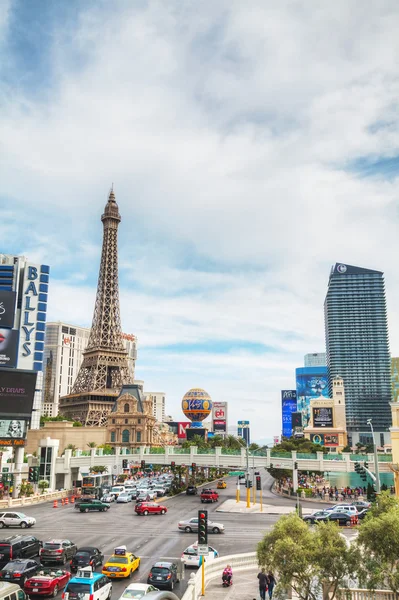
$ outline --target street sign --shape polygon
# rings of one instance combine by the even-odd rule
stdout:
[[[245,471],[231,471],[230,473],[229,471],[229,476],[236,476],[245,475]]]
[[[209,554],[209,547],[206,545],[198,545],[198,555],[201,556],[208,556]]]

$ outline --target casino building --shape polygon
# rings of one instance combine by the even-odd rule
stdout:
[[[0,254],[0,378],[2,368],[17,369],[37,372],[36,385],[30,425],[30,429],[39,429],[40,425],[41,404],[43,384],[43,366],[45,331],[50,270],[49,266],[30,263],[25,257],[5,254]]]

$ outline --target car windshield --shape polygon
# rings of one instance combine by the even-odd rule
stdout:
[[[140,599],[147,593],[143,590],[133,589],[126,589],[122,596],[122,598],[131,598],[137,600],[135,599]]]
[[[193,555],[197,555],[197,548],[192,547],[188,547],[184,552],[184,554]]]
[[[153,573],[151,574],[160,575],[166,575],[169,573],[169,569],[168,568],[158,567],[153,567],[151,571]]]
[[[128,563],[128,559],[126,557],[114,556],[115,557],[111,557],[108,561],[108,564],[126,564]]]
[[[77,557],[75,558],[89,558],[90,556],[89,552],[85,552],[81,551],[83,552],[77,552],[75,556]]]
[[[69,583],[66,591],[71,595],[69,596],[78,597],[81,595],[88,594],[90,594],[91,586],[92,585],[84,583],[78,582],[71,582],[73,583]]]
[[[23,562],[22,564],[17,562],[10,562],[4,567],[3,567],[2,571],[7,571],[11,572],[18,571],[23,571],[25,567],[25,565]]]
[[[59,549],[61,546],[61,544],[57,543],[44,543],[43,547],[46,549]]]

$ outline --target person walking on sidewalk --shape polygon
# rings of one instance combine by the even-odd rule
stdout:
[[[266,600],[266,592],[268,588],[268,578],[265,572],[265,568],[261,568],[261,572],[258,573],[257,577],[259,581],[259,591],[261,600]]]
[[[273,592],[273,590],[276,584],[276,581],[272,571],[269,571],[267,578],[268,580],[267,586],[268,584],[268,590],[269,600],[272,600]]]

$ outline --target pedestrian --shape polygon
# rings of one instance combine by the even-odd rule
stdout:
[[[268,578],[265,572],[265,568],[261,568],[261,572],[258,573],[257,577],[259,581],[259,591],[261,600],[266,600],[266,595],[268,580]]]
[[[272,600],[273,592],[273,590],[276,584],[276,581],[272,571],[269,571],[267,578],[268,578],[268,590],[269,600]]]

